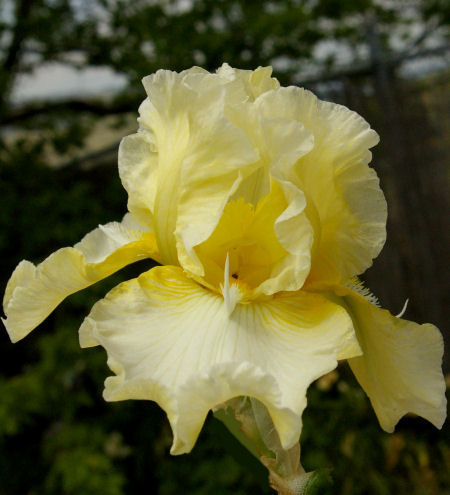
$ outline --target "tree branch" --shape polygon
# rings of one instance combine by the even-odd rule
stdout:
[[[442,26],[442,20],[438,16],[428,21],[421,34],[409,44],[403,52],[402,55],[407,56],[411,54],[414,50],[417,47],[431,34],[437,29]]]
[[[365,76],[371,75],[375,72],[376,68],[375,64],[371,63],[367,63],[354,68],[347,68],[330,73],[323,73],[314,77],[302,79],[294,84],[300,86],[307,86],[319,83],[332,81],[350,77]],[[411,54],[402,53],[402,54],[385,59],[384,61],[385,67],[394,68],[402,63],[402,62],[419,58],[435,55],[440,55],[450,50],[450,44],[424,50]]]
[[[15,76],[15,72],[19,62],[22,45],[28,34],[28,24],[33,0],[22,0],[18,3],[15,15],[16,21],[10,46],[6,57],[2,65],[0,73],[0,115],[2,115],[6,106],[7,99],[13,80]]]
[[[8,114],[0,118],[0,126],[13,125],[36,116],[60,111],[81,112],[91,113],[98,116],[105,116],[115,114],[127,113],[135,110],[141,99],[132,99],[111,104],[104,103],[100,101],[95,101],[77,100],[75,99],[42,104],[34,104],[13,110]]]
[[[68,161],[59,165],[58,168],[63,168],[78,167],[82,168],[90,165],[92,166],[107,162],[111,159],[112,164],[117,157],[120,141],[117,142],[104,148],[97,151],[92,152],[75,159]]]

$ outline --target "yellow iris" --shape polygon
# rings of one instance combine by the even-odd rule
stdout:
[[[75,246],[61,249],[36,266],[24,260],[12,274],[4,295],[5,326],[13,343],[28,335],[67,295],[86,287],[139,259],[152,258],[162,264],[119,286],[95,304],[79,330],[82,347],[102,345],[108,353],[108,364],[114,375],[106,379],[104,396],[107,400],[146,399],[157,401],[167,414],[174,433],[173,454],[188,452],[193,446],[209,409],[237,396],[255,397],[266,406],[285,450],[298,442],[309,383],[333,369],[339,359],[348,359],[353,372],[368,395],[383,428],[389,432],[406,412],[415,412],[440,428],[445,418],[444,380],[440,366],[443,350],[442,337],[437,328],[400,319],[372,303],[354,281],[380,252],[385,240],[386,206],[375,172],[369,167],[371,147],[378,143],[378,136],[361,117],[342,106],[318,100],[312,93],[296,87],[281,88],[268,67],[252,71],[236,70],[224,64],[214,75],[196,67],[180,73],[161,71],[143,80],[148,97],[140,107],[139,132],[123,139],[119,152],[119,172],[128,196],[128,212],[122,221],[98,227]]]

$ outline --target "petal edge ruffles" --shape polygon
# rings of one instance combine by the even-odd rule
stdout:
[[[95,305],[80,329],[80,344],[84,347],[98,343],[107,350],[109,366],[116,375],[106,380],[104,397],[108,400],[139,399],[156,400],[166,412],[174,432],[173,454],[180,454],[191,450],[209,410],[218,404],[237,396],[245,395],[254,396],[267,406],[285,448],[297,443],[301,428],[301,415],[306,405],[306,391],[311,382],[335,367],[338,359],[358,355],[360,351],[349,316],[344,309],[319,295],[300,292],[283,294],[269,300],[250,304],[238,304],[231,316],[227,311],[222,297],[209,291],[186,277],[180,267],[166,266],[153,268],[136,279],[121,284]]]
[[[136,222],[128,213],[121,223],[112,222],[93,230],[74,246],[60,249],[36,266],[25,259],[17,266],[8,283],[3,302],[4,311],[7,318],[2,320],[13,343],[21,340],[46,318],[67,296],[89,286],[131,263],[149,257],[158,258],[154,235]]]
[[[287,119],[300,122],[314,137],[314,146],[310,152],[301,157],[295,166],[292,181],[306,194],[309,201],[313,203],[318,215],[320,230],[314,234],[319,237],[316,256],[312,264],[310,279],[315,282],[339,283],[363,272],[372,264],[372,259],[378,255],[385,241],[387,208],[375,171],[368,166],[372,156],[369,149],[378,143],[378,136],[364,119],[344,106],[319,100],[312,92],[296,87],[287,87],[263,94],[260,98],[260,104],[267,117]]]

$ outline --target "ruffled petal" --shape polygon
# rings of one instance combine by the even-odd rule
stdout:
[[[226,118],[224,109],[227,97],[227,81],[217,75],[195,68],[179,73],[162,70],[142,80],[149,98],[140,107],[140,132],[123,142],[119,159],[122,178],[130,196],[130,208],[151,210],[159,249],[164,264],[181,264],[194,273],[202,275],[202,268],[192,248],[207,238],[217,223],[227,200],[242,180],[254,170],[259,156],[243,131]]]
[[[371,157],[369,149],[378,143],[378,136],[363,118],[343,106],[322,101],[308,91],[293,86],[265,93],[260,98],[266,115],[301,122],[314,136],[314,147],[297,161],[291,180],[307,195],[307,200],[313,203],[311,211],[318,216],[316,236],[320,236],[312,266],[310,280],[334,282],[345,280],[363,272],[368,268],[383,246],[386,234],[385,229],[387,212],[386,203],[374,170],[368,167]]]
[[[81,346],[91,346],[95,341],[107,350],[109,366],[116,375],[105,380],[105,396],[106,400],[145,399],[157,401],[167,414],[174,433],[173,454],[182,454],[192,449],[209,409],[235,396],[253,396],[267,406],[285,449],[297,442],[301,428],[301,414],[306,405],[306,389],[312,381],[335,367],[339,358],[355,356],[360,352],[350,318],[345,310],[319,295],[299,292],[284,294],[270,300],[248,304],[238,304],[230,315],[222,297],[204,288],[185,276],[181,268],[168,266],[154,268],[137,279],[122,283],[95,305],[80,329]]]
[[[304,194],[290,182],[272,180],[270,193],[259,200],[255,208],[251,203],[246,203],[242,197],[227,204],[216,228],[210,237],[203,243],[196,247],[197,254],[205,270],[205,277],[199,280],[217,288],[223,283],[225,262],[228,255],[230,262],[230,272],[236,280],[245,284],[247,295],[250,299],[265,295],[271,295],[281,291],[294,291],[300,289],[309,273],[310,265],[310,252],[313,241],[313,229],[303,211],[305,206]]]
[[[121,223],[113,222],[99,227],[88,234],[75,246],[60,249],[36,266],[28,261],[23,261],[17,266],[8,283],[3,302],[4,311],[7,317],[3,321],[12,342],[22,339],[46,318],[64,298],[110,275],[121,268],[140,259],[153,258],[158,260],[158,256],[154,234],[135,221],[131,215],[127,214]]]
[[[399,419],[407,413],[414,413],[426,419],[438,428],[442,427],[446,414],[445,382],[442,371],[443,339],[439,330],[433,324],[419,324],[393,316],[390,312],[373,305],[362,296],[345,288],[337,292],[342,294],[353,320],[363,355],[349,360],[350,365],[357,379],[369,397],[382,427],[386,432],[392,432]]]
[[[119,148],[118,162],[119,164],[119,172],[122,183],[128,194],[128,209],[142,225],[152,226],[153,222],[154,200],[156,192],[156,174],[158,163],[158,155],[157,155],[153,136],[148,132],[141,132],[128,136],[122,139]]]
[[[274,263],[268,277],[258,287],[254,294],[263,294],[270,295],[282,291],[296,291],[302,287],[311,267],[311,251],[314,237],[313,229],[305,212],[305,198],[302,192],[289,181],[274,181],[272,185],[272,191],[257,212],[256,221],[253,227],[254,237],[264,239],[271,220],[273,226],[276,239],[286,254]],[[285,207],[280,211],[278,216],[274,218],[274,213],[278,213],[281,204]]]
[[[313,134],[300,122],[272,116],[266,107],[267,96],[274,92],[270,91],[261,93],[254,102],[235,108],[228,109],[228,117],[244,130],[260,156],[258,168],[241,183],[232,198],[236,200],[243,199],[247,202],[254,205],[256,209],[255,218],[247,237],[258,245],[267,247],[269,239],[273,237],[275,242],[270,243],[278,245],[284,253],[284,257],[272,252],[265,270],[259,271],[264,278],[254,295],[263,294],[270,295],[280,291],[294,291],[301,288],[311,268],[311,251],[314,241],[314,231],[310,221],[304,193],[292,182],[293,174],[292,170],[300,158],[308,155],[314,145]]]
[[[276,78],[271,77],[272,73],[272,67],[259,67],[255,70],[245,70],[232,68],[229,64],[225,63],[217,70],[217,74],[222,78],[234,84],[230,84],[231,88],[229,101],[231,102],[251,100],[252,101],[265,92],[279,88],[280,84]],[[239,94],[239,99],[235,97]]]

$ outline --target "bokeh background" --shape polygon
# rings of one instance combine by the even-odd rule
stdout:
[[[140,79],[162,67],[178,71],[197,64],[213,71],[225,61],[239,69],[271,64],[281,83],[308,87],[324,99],[342,103],[361,113],[382,136],[373,160],[389,205],[388,242],[364,279],[386,308],[397,314],[408,297],[407,319],[438,324],[449,342],[444,316],[449,286],[448,170],[450,126],[450,2],[439,0],[0,0],[0,285],[2,291],[15,265],[23,258],[37,262],[59,247],[73,244],[98,224],[122,218],[127,199],[116,172],[119,138],[136,130],[137,107],[145,96]],[[152,402],[105,403],[101,396],[103,379],[109,374],[103,349],[79,350],[76,331],[92,304],[120,281],[133,277],[151,265],[141,262],[68,299],[33,335],[13,346],[0,330],[0,495],[88,495],[269,494],[265,470],[243,450],[238,448],[216,420],[209,418],[192,454],[170,458],[171,432],[163,412]],[[439,432],[420,418],[405,417],[391,436],[382,432],[366,397],[344,364],[310,388],[302,442],[302,461],[307,470],[331,466],[335,485],[319,493],[351,495],[442,495],[450,493],[450,426]],[[449,372],[448,350],[443,367]]]

